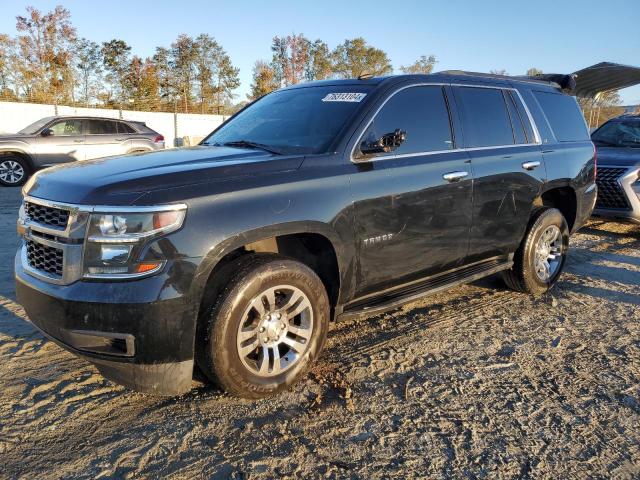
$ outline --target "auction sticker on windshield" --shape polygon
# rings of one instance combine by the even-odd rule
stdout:
[[[360,102],[366,95],[366,93],[329,93],[321,100],[324,102]]]

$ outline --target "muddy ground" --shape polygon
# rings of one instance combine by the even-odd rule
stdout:
[[[194,391],[180,398],[160,398],[131,392],[102,378],[93,367],[46,340],[23,321],[24,311],[16,304],[12,276],[19,190],[0,188],[0,478],[271,478],[277,476],[287,478],[638,478],[640,469],[640,227],[595,221],[574,237],[567,270],[553,292],[540,300],[507,291],[497,278],[488,279],[416,302],[386,315],[340,322],[332,329],[325,354],[313,372],[292,391],[270,400],[248,401],[230,397],[206,385],[194,384]]]

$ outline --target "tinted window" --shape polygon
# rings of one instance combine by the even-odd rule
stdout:
[[[527,137],[528,143],[536,143],[536,137],[530,120],[526,110],[519,96],[513,90],[508,92],[515,104],[520,117],[523,123]]]
[[[375,141],[385,134],[391,133],[398,129],[406,131],[406,140],[395,150],[383,155],[398,155],[410,153],[447,150],[453,148],[453,142],[447,105],[442,88],[438,86],[431,87],[413,87],[402,90],[391,97],[377,114],[372,123],[367,129],[362,138],[365,143]]]
[[[203,143],[207,145],[223,145],[229,142],[245,141],[263,144],[281,153],[325,153],[339,133],[360,106],[366,102],[370,87],[363,85],[336,85],[298,88],[278,91],[265,96],[239,113],[208,137]]]
[[[117,122],[113,121],[103,120],[88,120],[88,134],[117,134]]]
[[[81,135],[82,131],[82,120],[76,120],[68,119],[70,120],[61,121],[56,123],[49,127],[53,132],[54,136],[67,135]]]
[[[583,116],[574,98],[567,95],[545,92],[533,92],[544,113],[557,140],[561,142],[589,140],[589,135],[584,120]]]
[[[502,90],[491,88],[460,87],[457,90],[460,103],[466,147],[477,147],[509,145],[515,143],[509,116],[503,96]]]
[[[627,147],[640,148],[640,120],[633,120],[625,121],[611,121],[604,124],[592,134],[592,139],[596,145],[601,146]]]
[[[119,122],[118,123],[117,127],[118,129],[118,133],[122,133],[131,134],[136,133],[136,132],[132,127],[127,124]]]
[[[508,109],[509,114],[511,121],[514,136],[516,144],[523,144],[527,143],[527,140],[522,120],[517,110],[510,92],[506,91],[503,91]]]

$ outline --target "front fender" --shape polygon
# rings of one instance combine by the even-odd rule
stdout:
[[[336,254],[341,285],[348,288],[351,282],[351,275],[353,271],[353,265],[354,251],[348,247],[335,230],[328,224],[317,221],[296,221],[271,225],[250,230],[236,234],[211,247],[198,267],[194,279],[192,287],[194,298],[202,298],[206,284],[212,271],[226,255],[243,246],[276,236],[304,233],[318,234],[326,238],[332,245]]]
[[[32,154],[28,150],[28,145],[23,142],[13,142],[7,143],[0,144],[0,154],[9,153],[16,153],[21,155],[25,157],[29,162],[32,169],[34,168],[34,158]]]

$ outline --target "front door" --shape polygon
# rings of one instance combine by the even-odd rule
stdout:
[[[471,167],[467,154],[461,150],[455,150],[445,86],[413,86],[399,90],[386,101],[357,143],[354,154],[356,173],[352,174],[351,182],[355,203],[356,224],[355,231],[359,256],[357,287],[359,295],[455,267],[463,262],[467,254],[472,205],[472,182]],[[395,151],[367,156],[359,154],[361,143],[398,130],[406,132],[406,139]]]
[[[55,122],[47,127],[49,135],[37,137],[35,144],[38,163],[44,166],[48,166],[85,159],[85,139],[83,131],[83,121],[80,119],[65,119]]]

